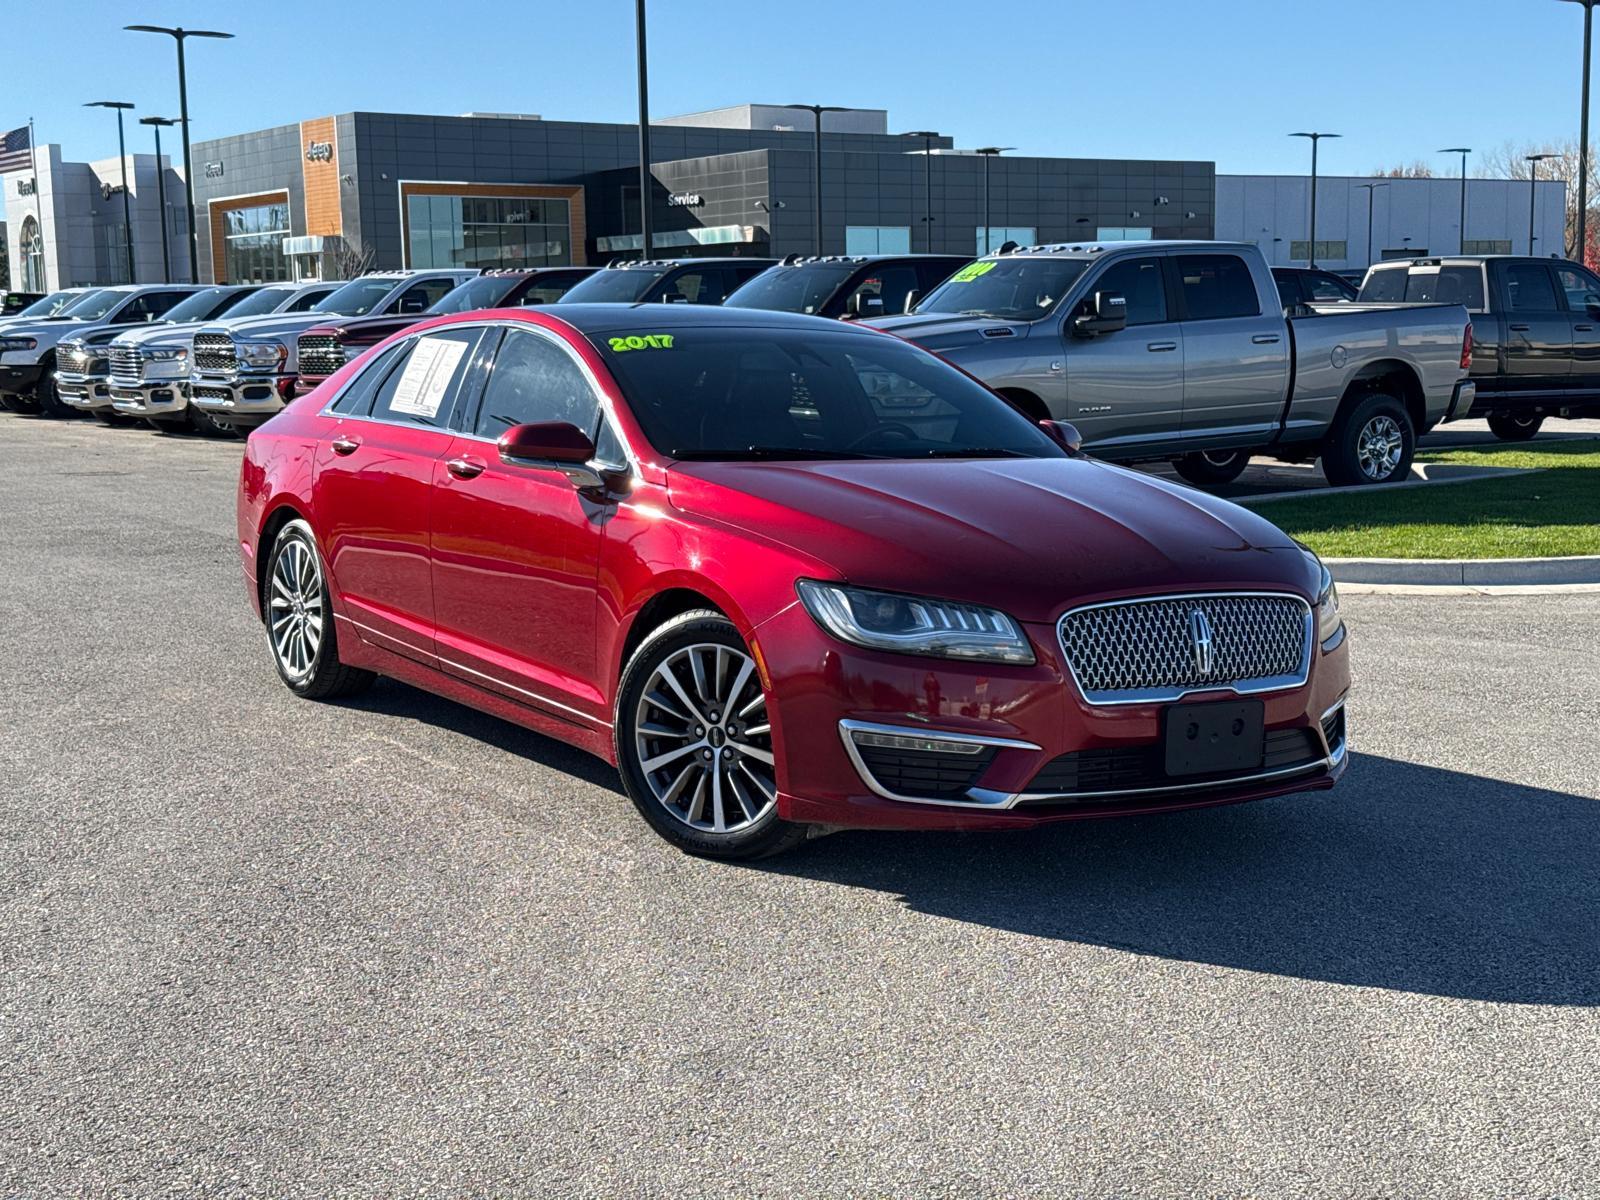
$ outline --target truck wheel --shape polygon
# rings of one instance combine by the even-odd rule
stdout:
[[[73,418],[78,415],[77,410],[60,399],[55,381],[47,371],[37,385],[34,397],[38,405],[37,412],[46,417],[61,419]]]
[[[1403,404],[1397,398],[1381,393],[1373,393],[1342,410],[1335,420],[1322,456],[1323,469],[1330,485],[1339,487],[1398,482],[1408,478],[1415,447],[1414,426]]]
[[[1545,417],[1535,414],[1517,415],[1491,416],[1487,418],[1487,423],[1491,431],[1498,439],[1508,441],[1522,441],[1531,440],[1540,430]]]
[[[237,436],[233,426],[219,419],[208,411],[198,408],[191,404],[187,410],[190,423],[195,431],[202,436],[224,438],[229,438]]]
[[[1181,477],[1198,486],[1216,486],[1229,483],[1236,479],[1248,466],[1251,456],[1248,450],[1193,452],[1175,461],[1174,468]]]
[[[146,418],[146,424],[159,433],[170,435],[188,433],[190,428],[187,422],[180,419],[166,419]]]
[[[37,414],[39,410],[39,404],[33,396],[26,396],[15,394],[0,394],[0,405],[11,412],[19,414]]]
[[[113,410],[99,410],[93,414],[99,421],[108,426],[117,427],[129,426],[135,423],[135,418]]]

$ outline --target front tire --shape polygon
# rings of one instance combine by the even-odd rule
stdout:
[[[234,426],[217,418],[210,412],[190,404],[187,410],[189,422],[196,433],[206,437],[233,438],[238,436]]]
[[[1369,485],[1403,481],[1409,476],[1415,445],[1415,430],[1405,406],[1397,399],[1384,393],[1374,393],[1349,406],[1336,417],[1322,456],[1323,469],[1330,485],[1339,487]]]
[[[622,677],[614,726],[616,755],[627,792],[643,818],[658,834],[688,853],[721,860],[749,860],[778,854],[805,840],[807,828],[778,818],[776,771],[767,699],[754,658],[731,622],[719,612],[698,609],[673,618],[649,634],[631,657]]]
[[[1542,414],[1490,416],[1486,419],[1490,430],[1498,439],[1507,441],[1516,442],[1531,440],[1538,434],[1545,418]]]
[[[34,399],[38,406],[34,411],[46,417],[57,419],[74,418],[78,416],[78,410],[60,399],[56,383],[48,369],[38,382],[34,395]]]
[[[187,421],[168,419],[145,418],[146,424],[156,432],[167,435],[178,435],[190,432],[190,427]]]
[[[346,698],[366,691],[377,677],[373,672],[346,666],[339,660],[330,595],[314,534],[305,520],[293,519],[277,535],[268,564],[263,606],[269,646],[276,668],[286,687],[304,699]]]
[[[1222,485],[1233,482],[1249,465],[1251,454],[1249,450],[1234,450],[1191,453],[1175,461],[1174,468],[1180,476],[1191,483],[1201,487]]]

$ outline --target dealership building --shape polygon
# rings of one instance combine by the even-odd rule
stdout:
[[[353,112],[194,144],[192,151],[200,280],[237,282],[344,277],[364,269],[592,264],[639,256],[642,244],[636,125],[546,121],[535,115],[474,113],[453,117]],[[1224,237],[1258,243],[1274,264],[1305,260],[1309,191],[1306,177],[1216,176],[1213,162],[984,155],[935,133],[890,133],[884,110],[850,109],[824,113],[821,161],[822,253],[925,252],[975,254],[1004,243]],[[653,254],[777,256],[815,253],[818,190],[812,112],[751,104],[651,121]],[[38,172],[2,176],[13,286],[119,282],[126,278],[118,162],[63,163],[59,145],[39,146]],[[1366,184],[1375,182],[1373,254],[1457,250],[1459,181],[1321,179],[1318,188],[1318,263],[1344,269],[1366,265]],[[165,209],[159,199],[154,156],[133,155],[129,194],[139,282],[188,280],[181,178],[164,157]],[[1472,179],[1467,233],[1481,247],[1525,249],[1529,184]],[[1564,184],[1540,183],[1536,213],[1538,251],[1560,246]],[[161,220],[167,224],[169,260],[162,268]]]

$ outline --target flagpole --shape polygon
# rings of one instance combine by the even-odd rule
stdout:
[[[34,119],[30,115],[29,124],[30,169],[32,176],[36,211],[35,215],[42,247],[43,243],[43,220],[40,194],[38,184],[35,146]],[[41,253],[41,278],[42,292],[49,294],[47,256]]]

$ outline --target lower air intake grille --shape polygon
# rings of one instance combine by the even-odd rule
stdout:
[[[1045,765],[1023,791],[1054,796],[1111,792],[1132,792],[1181,784],[1204,785],[1315,762],[1324,755],[1312,729],[1298,728],[1268,732],[1262,765],[1241,771],[1174,779],[1165,773],[1162,746],[1113,747],[1064,753]]]
[[[996,747],[985,747],[981,753],[968,755],[932,753],[858,744],[857,750],[865,767],[881,788],[898,796],[948,800],[963,800],[966,790],[974,785],[995,757]]]

